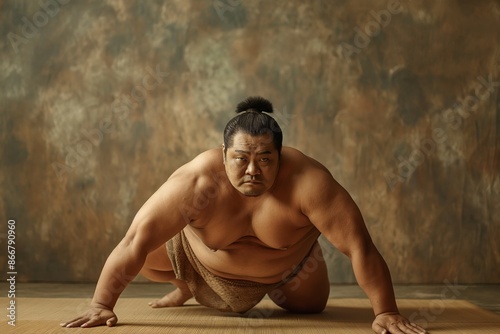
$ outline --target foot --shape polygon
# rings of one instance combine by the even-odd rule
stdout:
[[[192,297],[191,292],[187,289],[182,289],[177,288],[177,289],[170,293],[166,295],[162,298],[151,302],[148,304],[153,308],[158,308],[169,307],[182,306],[186,301]]]

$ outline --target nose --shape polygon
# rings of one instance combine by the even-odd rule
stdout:
[[[260,173],[261,172],[259,167],[255,162],[251,161],[250,161],[248,165],[246,170],[246,174],[251,175],[259,175]]]

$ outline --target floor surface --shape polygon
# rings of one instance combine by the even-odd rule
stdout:
[[[0,323],[0,333],[45,334],[147,334],[184,333],[245,334],[254,333],[275,334],[279,333],[330,334],[373,334],[371,327],[373,315],[369,301],[365,298],[332,298],[323,312],[319,314],[292,314],[281,309],[268,299],[264,300],[245,314],[225,313],[198,305],[194,300],[189,300],[186,306],[160,309],[153,309],[147,306],[148,298],[121,298],[114,309],[120,321],[117,326],[109,328],[103,326],[92,328],[64,328],[59,326],[60,320],[69,320],[86,309],[89,300],[85,298],[25,298],[21,297],[16,299],[18,314],[15,327],[4,322]],[[498,334],[500,327],[500,315],[483,309],[469,302],[461,300],[398,299],[400,312],[428,330],[432,334]],[[8,299],[2,296],[0,303],[5,305]]]
[[[500,285],[458,285],[451,282],[441,285],[395,285],[394,287],[397,299],[444,299],[456,299],[469,301],[483,308],[500,314]],[[17,297],[65,298],[91,298],[95,287],[95,283],[89,284],[32,283],[17,283]],[[147,298],[156,299],[173,290],[173,286],[169,284],[151,283],[131,283],[121,296],[125,298]],[[365,293],[356,285],[331,285],[330,292],[330,298],[366,298]],[[0,291],[7,291],[7,283],[0,283]],[[8,293],[2,294],[0,297],[6,297]]]

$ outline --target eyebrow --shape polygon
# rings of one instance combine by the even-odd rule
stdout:
[[[244,154],[248,154],[252,153],[250,151],[240,150],[235,150],[236,153]],[[268,150],[263,151],[257,152],[257,155],[271,154],[272,152]]]

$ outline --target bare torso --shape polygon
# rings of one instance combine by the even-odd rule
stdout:
[[[227,278],[248,280],[265,283],[275,283],[283,278],[283,274],[302,261],[311,249],[320,233],[305,215],[301,212],[300,201],[305,194],[301,193],[301,183],[306,180],[309,169],[324,168],[299,152],[290,148],[283,148],[279,174],[272,188],[261,196],[253,197],[244,196],[232,187],[225,175],[221,150],[211,150],[204,153],[192,162],[190,168],[194,168],[198,175],[194,189],[194,196],[191,203],[187,202],[180,209],[184,217],[191,222],[185,227],[185,233],[195,254],[203,265],[214,274]]]

